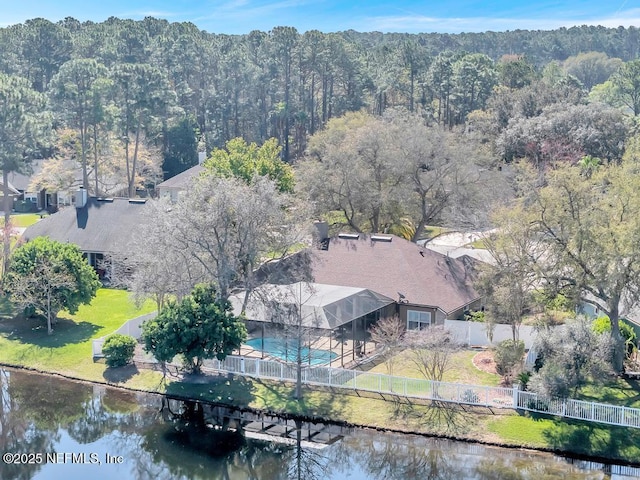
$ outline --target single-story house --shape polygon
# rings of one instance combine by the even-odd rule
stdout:
[[[277,284],[290,284],[300,280],[346,288],[363,288],[383,297],[392,299],[394,308],[390,315],[397,315],[407,326],[409,330],[421,329],[432,324],[443,324],[445,319],[454,320],[463,319],[465,312],[482,309],[482,298],[473,286],[477,272],[478,260],[465,256],[454,258],[433,251],[394,235],[345,233],[328,238],[321,231],[315,248],[297,253],[283,260],[280,265],[269,265],[260,271],[258,277],[260,281]]]
[[[90,265],[94,267],[102,277],[109,277],[110,273],[106,268],[103,261],[110,256],[125,258],[129,251],[134,240],[135,234],[141,222],[142,214],[147,201],[143,199],[111,198],[88,197],[86,190],[80,188],[73,197],[74,206],[62,208],[58,212],[39,221],[25,230],[23,237],[26,241],[41,236],[47,236],[56,241],[76,244],[86,257]]]
[[[397,315],[407,323],[407,329],[420,329],[433,323],[442,324],[445,319],[462,319],[466,311],[481,308],[481,297],[473,286],[476,261],[468,257],[453,258],[430,250],[397,236],[385,234],[353,234],[349,233],[323,239],[311,258],[311,270],[314,283],[364,288],[395,301]]]
[[[8,177],[10,188],[14,197],[14,210],[20,212],[38,211],[43,210],[56,211],[59,207],[71,205],[73,200],[73,192],[77,190],[82,184],[82,173],[80,168],[73,168],[73,184],[64,189],[54,191],[43,188],[32,188],[33,181],[42,170],[47,160],[34,160],[30,165],[30,173],[10,172]]]
[[[169,179],[164,181],[156,186],[156,189],[158,198],[168,198],[173,202],[178,201],[181,193],[189,189],[193,185],[195,180],[205,169],[201,164],[192,167]]]

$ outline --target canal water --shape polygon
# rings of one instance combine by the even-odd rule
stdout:
[[[306,480],[321,479],[452,479],[599,479],[640,477],[640,469],[570,460],[550,454],[490,447],[410,435],[397,435],[330,425],[316,424],[234,411],[223,407],[181,402],[156,395],[132,393],[110,388],[67,381],[58,378],[0,369],[0,451],[3,455],[0,470],[0,479],[96,479],[138,480],[213,479],[302,479]]]

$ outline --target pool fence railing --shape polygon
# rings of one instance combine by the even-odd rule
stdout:
[[[506,408],[625,427],[640,428],[640,409],[571,399],[548,399],[531,392],[523,391],[516,387],[503,387],[462,384],[388,375],[380,373],[313,365],[304,365],[302,372],[302,382],[307,385],[370,392],[382,395],[388,395],[493,408]],[[227,356],[225,360],[212,359],[203,361],[203,369],[217,372],[234,374],[257,378],[291,382],[296,382],[297,369],[295,363],[241,356]],[[127,321],[116,333],[128,334],[136,338],[140,337],[142,323],[146,320],[155,317],[155,312]],[[93,357],[97,358],[102,356],[102,346],[107,335],[93,341]],[[151,355],[146,354],[136,360],[148,363],[158,363]],[[170,364],[178,368],[181,364]]]
[[[302,383],[308,385],[370,392],[386,395],[494,408],[522,410],[554,416],[627,427],[640,428],[640,409],[571,399],[547,399],[532,392],[523,391],[516,387],[500,387],[463,384],[395,376],[379,373],[319,366],[305,366],[302,370]],[[207,360],[202,364],[206,370],[280,381],[296,382],[296,364],[248,357],[229,356],[224,360]]]

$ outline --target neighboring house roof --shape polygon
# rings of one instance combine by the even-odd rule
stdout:
[[[15,188],[11,182],[9,182],[8,187],[9,191],[9,195],[14,195],[18,196],[22,194],[21,190],[20,192],[16,187]]]
[[[427,242],[424,247],[435,252],[458,259],[464,256],[467,256],[488,264],[495,264],[495,260],[488,250],[484,249],[461,247],[454,247],[442,245],[433,245]]]
[[[25,192],[29,190],[29,185],[32,177],[38,173],[42,170],[43,160],[33,160],[29,166],[30,172],[26,173],[13,172],[9,172],[8,177],[9,183],[17,190],[21,192]]]
[[[67,207],[62,209],[58,212],[39,221],[25,230],[23,237],[27,241],[39,236],[47,236],[54,240],[76,244],[83,252],[110,253],[126,253],[141,222],[141,214],[145,207],[145,201],[122,198],[103,199],[90,197],[83,208]]]
[[[13,172],[9,172],[9,183],[17,190],[23,193],[33,191],[29,188],[33,178],[41,172],[47,160],[33,160],[28,167],[30,172],[25,173]],[[69,185],[69,188],[74,188],[82,185],[82,169],[76,166],[72,166],[75,180],[73,185]],[[66,162],[75,165],[73,161],[70,160]]]
[[[439,308],[446,313],[451,313],[472,303],[481,297],[472,286],[474,274],[473,263],[468,258],[456,259],[438,253],[396,236],[390,235],[369,235],[359,234],[347,238],[340,236],[331,238],[328,243],[328,249],[315,251],[312,257],[312,274],[315,282],[326,284],[365,288],[395,300],[399,303],[428,306]]]
[[[245,313],[246,318],[256,321],[265,322],[279,322],[287,323],[287,319],[282,316],[301,314],[301,325],[305,327],[328,329],[333,329],[392,304],[393,300],[366,289],[304,282],[298,282],[290,285],[277,285],[269,284],[258,287],[251,293]],[[230,296],[230,301],[233,307],[234,314],[240,315],[244,297],[244,292]]]
[[[156,189],[178,189],[183,190],[193,186],[194,180],[206,168],[201,165],[196,165],[165,181],[157,185]]]

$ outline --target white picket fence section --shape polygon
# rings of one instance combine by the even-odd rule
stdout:
[[[495,408],[509,408],[593,422],[636,428],[640,428],[640,409],[574,400],[546,400],[531,392],[522,391],[517,388],[494,387],[452,383],[393,376],[384,374],[318,366],[304,366],[302,370],[302,383],[310,385],[371,392],[405,397]],[[202,366],[207,369],[259,378],[292,382],[296,382],[296,364],[254,358],[235,356],[229,356],[224,360],[206,360]]]
[[[92,350],[93,358],[98,358],[103,356],[102,351],[102,347],[107,337],[113,334],[118,333],[124,335],[129,335],[138,340],[141,336],[141,326],[144,321],[153,318],[157,315],[157,312],[153,312],[148,314],[137,317],[126,322],[116,331],[108,335],[92,340]]]
[[[640,428],[640,409],[568,399],[564,400],[546,400],[534,393],[522,391],[516,388],[507,388],[451,383],[385,375],[385,374],[318,366],[309,366],[305,365],[302,370],[302,383],[310,385],[354,390],[454,403],[497,408],[506,408],[522,410],[587,421],[636,428]],[[216,359],[205,361],[203,367],[207,369],[259,378],[296,382],[296,365],[277,361],[239,356],[228,356],[223,362]],[[128,321],[114,333],[128,334],[136,338],[140,337],[142,323],[155,316],[156,311]],[[466,333],[469,339],[476,335],[479,344],[481,337],[475,330],[481,325],[465,322],[466,329],[460,333]],[[102,346],[107,336],[93,340],[92,350],[94,358],[102,356]],[[535,362],[535,352],[531,351],[527,357],[527,364]],[[152,356],[146,354],[143,362],[155,362]],[[526,342],[531,341],[528,331]],[[468,326],[472,324],[473,332]]]

